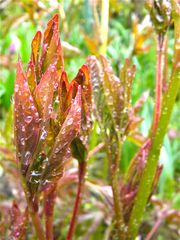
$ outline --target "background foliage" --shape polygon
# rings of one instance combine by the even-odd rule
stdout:
[[[60,29],[65,58],[65,66],[69,79],[73,78],[77,71],[86,60],[87,55],[99,53],[101,42],[99,38],[99,30],[93,10],[96,7],[98,15],[100,11],[100,1],[86,0],[43,1],[9,0],[0,2],[0,14],[1,18],[0,41],[0,143],[0,203],[2,211],[0,209],[0,232],[5,228],[3,215],[6,209],[11,207],[13,198],[20,199],[17,195],[20,186],[12,181],[16,175],[14,151],[12,132],[12,109],[15,73],[15,66],[19,53],[21,54],[22,62],[27,63],[30,56],[30,43],[36,31],[44,28],[48,20],[57,12],[60,16]],[[114,70],[117,75],[126,58],[130,58],[137,68],[133,86],[133,103],[141,96],[142,92],[148,91],[149,96],[142,109],[141,115],[144,119],[140,128],[143,135],[147,135],[152,121],[156,63],[155,48],[155,37],[146,11],[144,7],[144,1],[111,0],[108,35],[107,56],[111,61]],[[165,138],[160,160],[164,167],[158,186],[156,194],[152,199],[142,226],[142,234],[146,235],[157,221],[162,218],[158,230],[153,239],[177,239],[177,232],[176,223],[178,216],[175,211],[180,205],[179,181],[180,165],[180,123],[179,119],[180,100],[178,95],[167,134]],[[107,175],[106,156],[103,149],[89,159],[86,188],[76,234],[76,239],[102,239],[107,235],[109,218],[109,209],[105,208],[106,202],[103,192],[107,183]],[[69,220],[71,216],[76,187],[76,183],[70,181],[66,186],[60,187],[55,213],[56,219],[56,231],[61,233],[65,238]],[[125,172],[132,157],[138,148],[129,140],[123,146],[120,171]],[[98,126],[95,122],[90,141],[91,151],[98,144],[102,142]],[[169,59],[167,69],[171,68],[173,52],[173,34],[171,28],[169,34],[168,55]],[[76,174],[77,170],[76,162],[73,162],[71,168],[72,173]],[[96,184],[103,186],[101,195]],[[24,207],[22,199],[21,201],[22,207]]]

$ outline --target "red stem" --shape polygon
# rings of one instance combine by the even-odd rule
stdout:
[[[164,212],[163,210],[161,217],[157,220],[155,224],[151,230],[148,234],[146,238],[146,240],[151,240],[153,236],[161,224],[164,219],[167,215],[167,210],[165,210]]]
[[[154,115],[153,130],[153,134],[156,131],[160,116],[161,110],[161,101],[162,97],[163,81],[163,57],[164,39],[164,34],[159,33],[158,35],[157,44],[157,61],[156,78],[156,87],[155,106]]]
[[[28,190],[27,192],[25,188],[24,191],[25,189],[25,193],[26,197],[29,210],[30,215],[32,220],[32,223],[34,227],[36,234],[39,240],[45,240],[45,236],[43,226],[42,226],[40,217],[38,213],[38,201],[36,197],[37,196],[30,196],[29,198]]]
[[[48,193],[45,197],[44,207],[46,219],[45,226],[46,224],[46,239],[48,240],[52,240],[54,239],[53,232],[53,217],[54,205],[56,194],[56,187],[53,186],[50,192],[48,192]]]
[[[73,211],[73,215],[72,216],[70,225],[66,240],[72,240],[73,235],[75,230],[77,217],[78,216],[79,208],[81,203],[81,199],[83,190],[85,177],[86,167],[86,162],[83,162],[79,163],[79,170],[78,187],[75,202]]]
[[[42,226],[40,217],[38,213],[38,199],[36,195],[33,196],[29,191],[27,185],[26,181],[25,180],[21,174],[20,175],[20,176],[22,184],[26,199],[28,207],[29,212],[31,217],[32,223],[35,230],[35,232],[39,240],[45,240],[45,236],[43,226]]]
[[[168,78],[168,68],[164,66],[168,66],[168,52],[167,54],[168,46],[168,37],[167,33],[164,37],[163,52],[163,67],[164,65],[163,70],[163,93],[165,93],[167,91],[168,87],[167,76]]]

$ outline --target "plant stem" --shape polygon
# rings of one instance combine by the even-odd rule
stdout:
[[[48,193],[44,197],[44,208],[46,219],[46,224],[45,222],[46,228],[46,239],[48,240],[52,240],[54,239],[53,234],[53,218],[54,204],[56,193],[56,187],[53,186],[50,192]]]
[[[163,59],[163,63],[162,63],[164,67],[163,68],[163,81],[162,79],[163,83],[163,93],[165,93],[167,91],[168,85],[167,79],[168,75],[168,68],[166,67],[168,64],[168,50],[167,52],[168,48],[168,34],[165,34],[164,39],[163,55],[164,56]]]
[[[105,147],[105,144],[102,142],[100,143],[95,147],[88,153],[87,159],[89,159],[95,155]]]
[[[67,236],[66,240],[72,240],[76,225],[77,215],[78,217],[79,208],[81,203],[81,199],[84,186],[85,179],[86,167],[86,161],[81,161],[83,162],[79,162],[79,170],[78,183],[78,187],[75,202],[74,206],[73,213],[71,220],[70,225]]]
[[[37,212],[30,211],[30,213],[33,225],[36,231],[36,232],[38,239],[39,240],[45,240],[44,232],[41,222],[40,218]]]
[[[168,214],[167,215],[168,211],[166,210],[164,210],[159,218],[156,222],[152,229],[151,230],[146,237],[146,240],[151,240],[153,236],[161,224],[167,216]]]
[[[37,199],[35,200],[34,201],[32,195],[29,191],[26,180],[22,175],[20,172],[20,176],[22,185],[25,195],[28,207],[32,222],[33,226],[35,230],[35,232],[38,238],[38,240],[45,240],[45,236],[43,226],[42,226],[40,218],[38,212],[38,206]],[[20,165],[19,168],[20,170]]]
[[[161,111],[161,106],[163,83],[163,70],[164,66],[163,62],[164,58],[164,33],[158,33],[157,40],[157,59],[156,76],[156,80],[155,105],[154,115],[153,128],[153,133],[156,131],[160,115]]]
[[[35,207],[33,203],[32,197],[31,196],[26,189],[24,189],[25,193],[28,206],[30,215],[32,220],[33,225],[37,236],[38,238],[38,240],[45,240],[45,236],[43,226],[42,226],[40,218],[38,213],[37,206]]]
[[[109,14],[109,0],[102,0],[101,3],[102,4],[101,7],[101,42],[102,40],[100,47],[99,53],[103,55],[106,55],[107,48],[108,36],[108,30]]]
[[[178,1],[172,0],[173,11],[174,15],[175,36],[174,53],[174,60],[171,78],[167,91],[163,98],[162,105],[162,109],[160,117],[158,124],[157,129],[152,139],[153,140],[152,145],[142,177],[137,195],[135,201],[128,226],[128,234],[127,239],[130,240],[134,239],[137,235],[139,227],[141,223],[146,205],[152,188],[153,181],[157,167],[160,151],[170,118],[175,100],[177,95],[180,84],[180,17],[178,5]]]
[[[121,153],[121,143],[119,143],[118,146],[119,147],[116,151],[114,159],[112,161],[112,151],[107,145],[107,152],[108,158],[110,165],[111,183],[112,190],[113,194],[114,206],[114,210],[116,222],[116,225],[118,233],[118,239],[121,240],[123,239],[123,234],[124,230],[123,228],[125,227],[124,223],[122,207],[120,196],[120,188],[118,179],[119,171],[119,160]]]

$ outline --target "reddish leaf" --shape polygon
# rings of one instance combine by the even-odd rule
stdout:
[[[134,201],[134,199],[138,190],[139,183],[141,180],[141,178],[146,162],[149,152],[151,145],[151,139],[147,139],[135,155],[131,161],[130,165],[128,169],[127,174],[124,185],[121,188],[121,194],[123,202],[124,208],[124,214],[126,222],[128,221],[133,205]]]
[[[39,115],[37,109],[29,88],[28,85],[27,79],[23,71],[20,61],[18,61],[17,68],[16,80],[15,84],[14,103],[14,123],[15,141],[16,145],[17,159],[21,162],[22,173],[24,176],[32,158],[32,156],[35,151],[39,136]]]
[[[34,65],[35,64],[31,61],[30,61],[27,68],[26,73],[27,78],[29,87],[32,95],[33,95],[35,89],[37,84],[36,79],[36,75]]]
[[[43,76],[35,91],[35,95],[36,101],[38,105],[39,111],[44,122],[48,122],[48,121],[50,118],[52,111],[52,104],[55,87],[55,83],[57,82],[58,77],[55,66],[51,64]]]
[[[143,120],[140,116],[133,115],[135,114],[133,112],[131,116],[130,114],[128,125],[126,129],[126,135],[135,130],[136,130],[139,125]]]
[[[59,32],[58,15],[56,14],[49,22],[46,29],[44,33],[44,36],[42,50],[41,62],[42,72],[44,73],[49,66],[51,64],[57,65],[56,66],[57,70],[61,72],[62,71],[64,67],[64,63],[62,49],[60,40],[59,36]]]
[[[114,124],[110,110],[107,104],[107,100],[105,96],[103,84],[104,79],[103,78],[104,76],[101,64],[95,56],[91,56],[87,59],[87,63],[89,68],[91,79],[92,86],[93,102],[93,109],[96,117],[103,131],[106,131],[107,129],[114,128],[113,126]]]
[[[18,206],[14,200],[12,207],[10,211],[11,222],[10,231],[11,229],[10,235],[12,240],[25,240],[26,238],[26,231],[28,220],[28,212],[27,207],[24,213],[21,213],[21,212]]]
[[[133,108],[135,113],[139,112],[143,105],[147,100],[149,96],[149,91],[147,91],[143,93],[139,99],[138,99]]]
[[[122,128],[121,131],[124,127],[123,124],[121,122],[122,112],[125,106],[124,107],[124,102],[123,89],[122,84],[119,78],[115,76],[111,67],[108,61],[105,57],[101,56],[100,60],[101,60],[104,77],[103,79],[104,91],[105,95],[107,99],[107,103],[108,105],[114,120],[115,120],[116,124],[116,126],[118,129]],[[127,112],[124,113],[127,115]]]
[[[132,80],[133,80],[136,69],[136,66],[134,65],[131,66],[129,58],[128,60],[127,58],[124,65],[121,69],[120,74],[120,78],[122,82],[124,91],[123,93],[124,97],[124,104],[125,108],[129,109],[131,106],[131,98],[132,84]]]
[[[85,143],[83,144],[87,144],[88,138],[92,124],[91,123],[91,119],[92,101],[92,89],[90,81],[90,74],[87,65],[83,65],[80,69],[77,75],[73,81],[76,81],[82,88],[82,114],[81,133],[81,140]]]
[[[68,93],[69,88],[69,84],[66,72],[63,71],[61,75],[61,78],[59,84],[58,90],[59,104],[59,118],[60,124],[62,124],[64,120],[63,113],[65,113],[67,109],[68,105],[66,101]]]
[[[41,43],[42,35],[40,31],[38,31],[33,39],[31,46],[32,50],[31,56],[31,60],[33,63],[35,68],[36,76],[37,81],[39,81],[40,75],[39,57],[40,53]]]
[[[70,85],[69,83],[68,90],[68,91],[69,92],[65,93],[66,92],[65,87],[63,91],[64,92],[61,92],[62,96],[59,97],[59,110],[57,119],[58,119],[60,126],[61,127],[65,120],[67,116],[73,100],[76,96],[78,88],[78,84],[76,82],[72,81]],[[65,86],[63,82],[62,84],[62,87]],[[59,94],[60,92],[61,90],[59,90]]]
[[[67,116],[57,137],[50,156],[44,173],[42,183],[45,187],[48,183],[52,183],[56,182],[63,173],[64,159],[66,155],[68,149],[73,139],[77,136],[80,131],[81,121],[81,88],[79,85],[78,90],[76,96]]]
[[[92,91],[92,87],[90,81],[90,73],[88,68],[87,65],[83,65],[79,70],[77,75],[74,80],[75,81],[80,85],[82,86],[82,92],[84,96],[84,102],[85,100],[87,104],[90,108],[92,101],[92,94],[91,96]]]

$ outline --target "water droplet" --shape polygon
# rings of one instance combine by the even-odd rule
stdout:
[[[38,171],[33,170],[31,173],[31,176],[41,176],[41,173]]]
[[[15,92],[18,92],[19,90],[19,85],[17,83],[15,86]]]
[[[26,158],[30,158],[31,154],[30,151],[27,151],[25,154],[25,158],[28,159]]]
[[[45,140],[47,136],[47,132],[43,126],[41,135],[40,139],[42,140]]]
[[[67,125],[71,125],[73,122],[73,118],[69,118],[67,122]]]
[[[32,120],[33,119],[32,116],[28,116],[25,118],[25,122],[29,124]]]
[[[163,15],[162,17],[159,13],[158,15],[157,13],[156,18],[159,23],[163,23],[164,22]]]
[[[21,141],[21,145],[23,145],[24,147],[25,143],[25,139],[24,138],[20,138],[22,139],[19,141]]]

